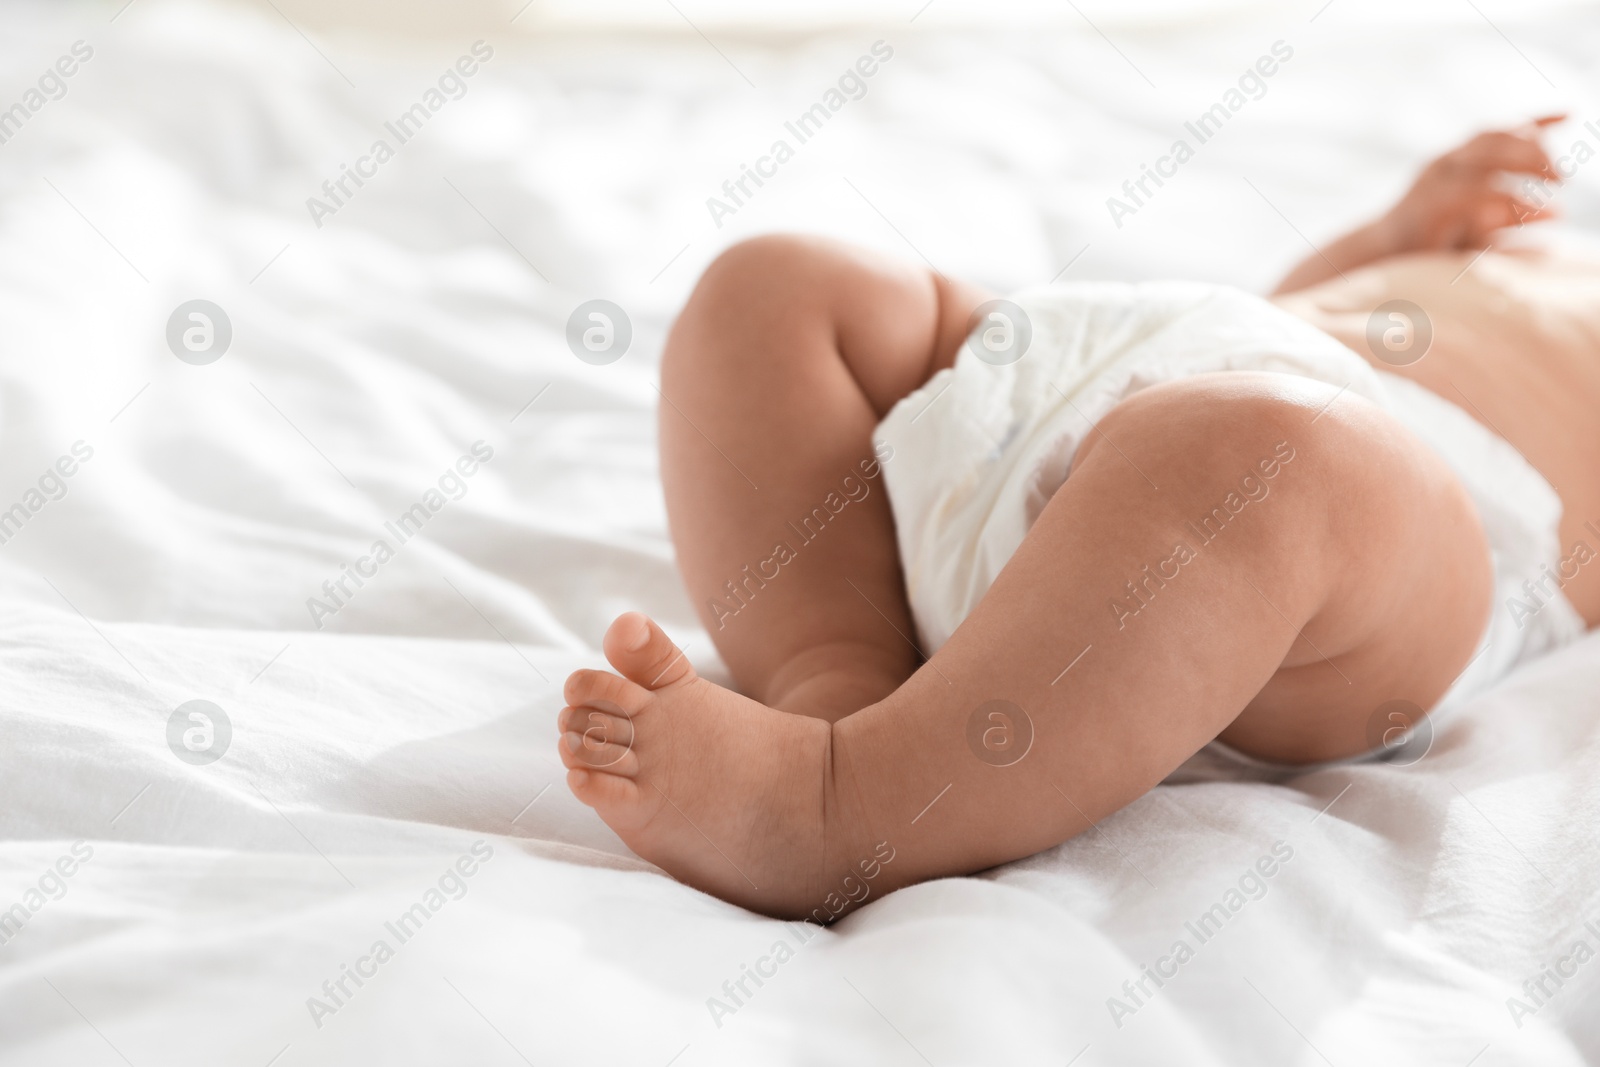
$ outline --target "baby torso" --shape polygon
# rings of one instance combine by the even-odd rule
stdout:
[[[1531,252],[1409,255],[1387,259],[1312,288],[1274,299],[1274,303],[1330,334],[1377,368],[1408,378],[1453,403],[1508,441],[1554,486],[1564,505],[1559,537],[1564,550],[1600,550],[1600,378],[1600,263]],[[1600,621],[1600,561],[1580,567],[1563,591],[1591,627]]]

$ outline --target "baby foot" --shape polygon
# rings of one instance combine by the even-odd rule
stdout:
[[[828,893],[825,823],[832,800],[828,794],[831,727],[818,719],[779,712],[700,678],[668,637],[644,615],[629,612],[610,626],[602,647],[616,672],[577,670],[565,684],[559,748],[572,794],[595,811],[638,854],[683,882],[740,905],[783,918],[806,916]]]

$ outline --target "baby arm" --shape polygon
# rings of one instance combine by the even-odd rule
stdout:
[[[1383,216],[1320,249],[1296,266],[1278,286],[1273,295],[1292,293],[1387,256],[1411,252],[1485,248],[1494,233],[1506,227],[1553,217],[1554,212],[1504,189],[1505,174],[1525,174],[1549,181],[1560,180],[1538,139],[1541,129],[1565,119],[1565,114],[1541,117],[1516,129],[1484,132],[1429,163],[1399,202]]]

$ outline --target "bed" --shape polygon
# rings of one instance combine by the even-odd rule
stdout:
[[[2,108],[22,104],[0,145],[0,1063],[21,1065],[606,1064],[1327,1064],[1576,1065],[1600,1059],[1600,637],[1528,666],[1479,699],[1414,762],[1332,769],[1283,781],[1165,785],[1081,837],[1021,863],[895,892],[826,929],[768,920],[686,888],[636,857],[566,790],[552,742],[564,675],[594,664],[605,623],[630,607],[652,612],[711,678],[726,678],[674,574],[654,454],[655,365],[671,316],[708,260],[740,237],[781,228],[846,236],[1006,290],[1055,279],[1193,277],[1261,290],[1307,247],[1395,197],[1419,162],[1478,127],[1565,107],[1577,116],[1550,143],[1600,145],[1594,15],[1485,4],[1391,16],[1351,0],[1254,8],[1166,23],[1066,20],[1045,29],[984,29],[911,4],[898,23],[817,32],[783,45],[728,33],[517,34],[390,43],[305,31],[272,12],[144,0],[131,7],[9,5],[4,13]],[[1281,63],[1163,185],[1124,191],[1276,45]],[[632,338],[600,359],[568,342],[574,310],[601,298],[622,309]],[[1556,239],[1579,243],[1600,225],[1599,166],[1575,162]],[[880,42],[878,64],[802,142],[787,130]],[[727,191],[783,138],[795,151],[735,200]]]

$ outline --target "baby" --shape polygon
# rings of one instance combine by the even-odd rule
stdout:
[[[683,578],[740,692],[706,682],[657,625],[637,612],[618,617],[603,640],[613,672],[581,669],[567,680],[559,746],[571,789],[638,853],[685,883],[771,916],[831,921],[865,898],[931,878],[974,872],[1060,844],[1150,790],[1199,754],[1262,770],[1378,757],[1529,657],[1575,639],[1600,617],[1600,567],[1586,568],[1600,537],[1600,269],[1543,255],[1488,250],[1496,232],[1546,216],[1537,203],[1504,190],[1510,175],[1557,180],[1537,133],[1560,116],[1477,137],[1432,163],[1390,213],[1306,258],[1268,300],[1203,285],[1079,283],[1040,288],[1004,300],[938,272],[825,240],[773,235],[733,246],[709,267],[672,330],[662,360],[660,430],[665,496]]]

